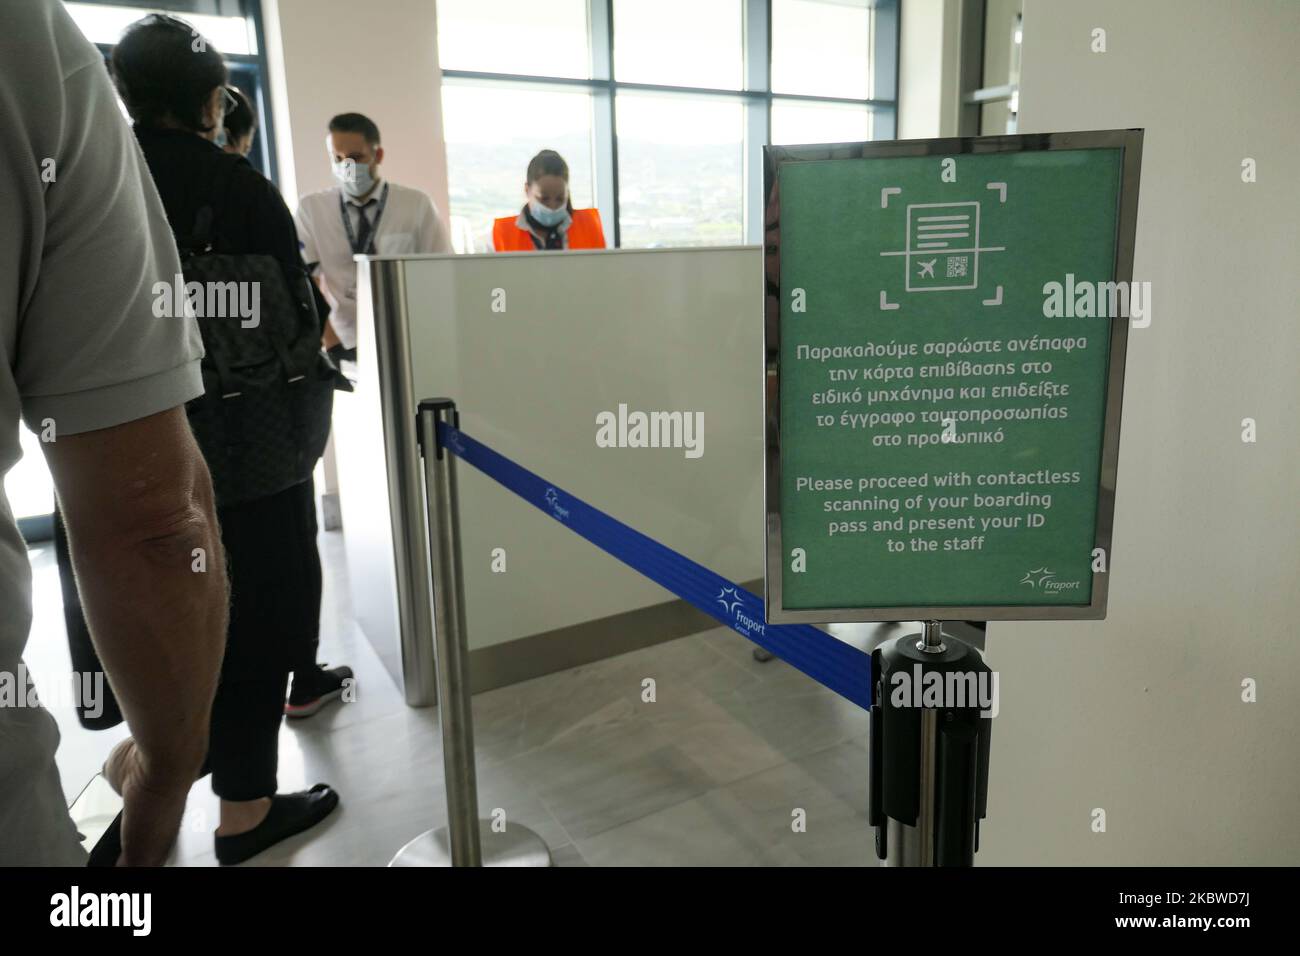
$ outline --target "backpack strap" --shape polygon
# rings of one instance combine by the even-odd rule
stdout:
[[[237,156],[222,154],[216,158],[217,169],[210,201],[198,209],[189,236],[176,236],[177,245],[183,259],[189,255],[196,255],[215,251],[217,237],[214,227],[217,206],[224,206],[231,188],[236,169],[243,159]]]

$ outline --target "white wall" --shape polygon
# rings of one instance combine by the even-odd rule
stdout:
[[[285,188],[285,198],[293,207],[296,197],[334,185],[324,147],[328,120],[337,113],[356,111],[370,116],[380,128],[386,155],[383,170],[386,178],[427,191],[445,217],[448,206],[447,170],[442,128],[435,6],[434,0],[384,0],[380,3],[359,4],[350,0],[266,0],[264,5],[277,127],[277,150]]]
[[[1153,283],[1154,322],[1130,334],[1108,617],[1104,623],[991,624],[988,661],[1001,673],[1001,714],[994,722],[989,815],[983,833],[982,863],[1187,864],[1300,864],[1300,677],[1300,452],[1297,296],[1300,235],[1294,161],[1300,154],[1300,88],[1296,84],[1295,51],[1300,42],[1300,4],[1279,0],[1227,4],[1214,0],[1092,0],[1088,3],[1026,0],[1021,106],[1021,131],[1146,127],[1135,278]],[[1259,182],[1247,186],[1240,179],[1242,157],[1258,160]],[[1241,420],[1258,419],[1259,443],[1241,443]],[[1092,28],[1106,28],[1108,53],[1089,52]],[[1095,807],[1107,811],[1107,832],[1092,834],[1089,815]],[[1241,680],[1258,680],[1258,703],[1241,702]]]
[[[960,100],[960,20],[962,12],[961,0],[901,0],[900,25],[899,108],[898,139],[930,138],[957,135]]]

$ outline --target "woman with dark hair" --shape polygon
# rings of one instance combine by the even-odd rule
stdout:
[[[266,420],[252,421],[247,434],[224,433],[220,445],[205,438],[194,405],[206,402],[206,414],[223,414],[226,396],[209,384],[209,394],[191,404],[191,420],[217,486],[217,511],[229,566],[231,600],[227,647],[213,708],[207,766],[221,807],[214,849],[220,863],[238,863],[319,822],[337,806],[338,794],[325,783],[299,793],[277,795],[278,738],[289,672],[315,653],[321,594],[321,568],[317,549],[314,493],[309,471],[315,460],[298,462],[306,477],[279,491],[248,500],[221,493],[221,468],[259,469],[267,466],[268,455],[235,458],[231,448],[259,448],[257,430]],[[231,263],[270,256],[288,276],[303,270],[295,224],[279,192],[241,156],[224,152],[214,143],[237,103],[227,87],[227,71],[219,53],[185,21],[153,14],[131,25],[113,51],[111,70],[182,253],[200,231],[209,238],[207,250]],[[208,368],[217,343],[208,341],[210,328],[201,322],[208,354],[204,367],[205,382],[214,381],[218,372]],[[318,327],[311,360],[329,363],[320,356]],[[261,288],[261,302],[267,303],[269,289]],[[262,312],[261,325],[275,318]],[[314,384],[318,366],[311,365]]]
[[[528,164],[524,187],[525,203],[519,215],[495,219],[493,233],[493,247],[496,252],[515,251],[581,249],[605,249],[606,245],[598,209],[573,209],[569,190],[569,167],[557,151],[546,149],[538,153]]]
[[[215,140],[216,144],[227,152],[247,157],[251,151],[257,125],[257,115],[249,99],[235,85],[227,85],[226,90],[234,104],[224,115],[223,130],[219,132]]]

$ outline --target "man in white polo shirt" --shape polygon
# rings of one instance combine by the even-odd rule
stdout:
[[[352,257],[358,254],[452,253],[449,231],[431,199],[422,191],[383,180],[379,169],[385,156],[376,124],[360,113],[343,113],[331,119],[326,145],[338,185],[301,198],[296,219],[305,263],[319,266],[316,275],[332,310],[323,343],[336,359],[355,357],[357,303],[356,298],[357,266]]]
[[[87,41],[58,0],[6,1],[0,38],[0,329],[0,865],[81,865],[86,857],[69,814],[54,755],[60,734],[52,716],[38,704],[22,660],[32,620],[31,566],[3,490],[4,475],[20,457],[19,419],[40,436],[67,526],[79,589],[93,641],[134,737],[113,753],[125,803],[120,822],[121,854],[104,862],[160,864],[166,859],[207,747],[211,706],[225,643],[228,583],[208,470],[192,436],[183,405],[204,392],[200,366],[202,340],[192,316],[158,317],[157,296],[182,271],[165,212],[140,150],[120,112],[101,54]],[[206,573],[193,573],[198,550],[206,554]]]

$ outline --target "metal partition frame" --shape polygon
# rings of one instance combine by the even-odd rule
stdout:
[[[560,252],[491,253],[472,257],[449,254],[425,254],[412,256],[358,257],[358,306],[373,309],[374,350],[369,355],[362,341],[358,365],[363,382],[358,390],[368,390],[375,381],[381,422],[391,548],[401,675],[406,702],[412,706],[437,705],[433,604],[427,533],[425,526],[425,485],[421,467],[417,422],[417,405],[405,263],[416,260],[485,258],[498,259],[561,256],[567,259],[620,255],[654,256],[687,251],[680,249],[639,249],[635,250],[575,250]],[[348,488],[342,489],[345,531],[347,535]],[[709,247],[706,251],[735,251],[754,247]],[[387,640],[387,634],[370,633],[371,641]]]
[[[404,268],[401,260],[372,260],[361,266],[363,278],[368,274],[375,313],[375,366],[380,396],[387,474],[404,696],[410,706],[427,706],[437,703],[431,587],[427,534],[423,521],[414,520],[424,512],[424,489],[412,377]],[[359,288],[359,299],[366,292]]]

